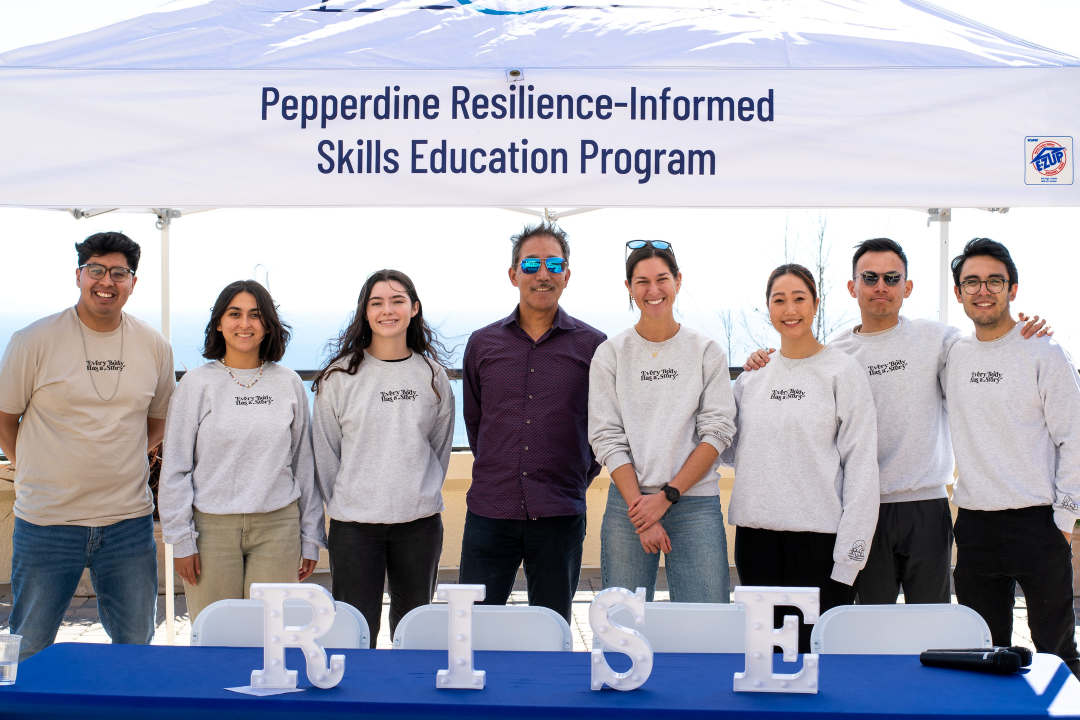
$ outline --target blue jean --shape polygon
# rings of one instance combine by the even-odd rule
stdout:
[[[669,535],[672,550],[664,557],[671,602],[729,603],[729,569],[725,529],[719,497],[690,497],[684,496],[664,514],[659,523]],[[646,587],[648,601],[653,600],[660,559],[660,553],[646,553],[628,516],[628,505],[612,482],[601,530],[601,574],[604,588],[623,587],[632,591],[639,587]]]
[[[148,515],[100,527],[63,525],[39,526],[16,517],[13,539],[12,579],[13,607],[9,620],[11,634],[21,635],[20,660],[30,657],[53,643],[84,569],[88,567],[97,598],[99,615],[105,630],[115,644],[149,644],[154,635],[158,586],[156,545],[153,533],[153,517]]]

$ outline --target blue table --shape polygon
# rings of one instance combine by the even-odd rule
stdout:
[[[1030,680],[1020,675],[996,676],[924,667],[912,656],[821,656],[819,695],[733,693],[731,676],[743,667],[742,655],[657,654],[653,674],[641,689],[629,692],[589,690],[589,653],[475,652],[476,667],[487,671],[487,687],[482,690],[435,690],[435,672],[448,664],[446,651],[346,650],[346,675],[338,688],[320,691],[308,685],[299,651],[288,650],[287,666],[298,670],[304,692],[261,698],[229,692],[222,688],[249,684],[251,670],[262,667],[261,649],[70,644],[56,644],[21,665],[15,686],[0,687],[0,718],[47,717],[147,717],[198,720],[251,717],[312,718],[350,714],[378,718],[590,718],[605,717],[662,719],[677,718],[875,718],[1045,718],[1055,698],[1059,708],[1080,708],[1080,685],[1056,658],[1039,655]]]

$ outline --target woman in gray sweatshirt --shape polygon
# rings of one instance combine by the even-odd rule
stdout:
[[[670,599],[677,602],[729,602],[729,579],[726,542],[715,470],[719,454],[732,442],[735,410],[725,354],[715,341],[678,324],[672,309],[683,280],[669,243],[658,241],[631,241],[626,267],[626,286],[641,315],[636,325],[603,343],[596,351],[590,369],[589,438],[597,460],[608,467],[613,481],[601,530],[602,580],[605,587],[647,588],[647,598],[652,601],[659,565],[659,552],[665,552]]]
[[[328,542],[333,596],[358,608],[370,627],[371,647],[375,647],[380,628],[384,581],[391,597],[389,620],[391,637],[401,617],[414,608],[432,602],[443,538],[441,492],[449,464],[454,426],[454,396],[441,360],[445,351],[424,319],[413,281],[397,270],[382,270],[372,274],[364,284],[353,320],[337,341],[335,355],[316,376],[313,421],[313,442],[318,480],[330,518]]]
[[[251,280],[231,283],[219,294],[206,329],[203,356],[213,361],[184,374],[173,395],[166,423],[159,500],[164,542],[173,544],[176,568],[184,581],[189,616],[194,620],[204,607],[218,600],[248,598],[251,582],[297,582],[312,574],[325,544],[323,504],[314,481],[308,400],[300,377],[292,370],[278,364],[290,338],[289,327],[279,319],[274,302],[264,286]]]
[[[733,388],[738,408],[736,441],[724,454],[721,462],[736,469],[728,522],[736,526],[735,561],[741,585],[819,587],[821,612],[854,601],[856,576],[865,563],[877,522],[879,495],[875,407],[867,376],[855,358],[820,343],[813,335],[813,323],[818,307],[817,287],[811,273],[802,265],[788,264],[774,270],[768,281],[767,298],[771,322],[781,336],[780,355],[763,370],[740,375]],[[809,652],[809,633],[800,625],[800,652]],[[783,615],[799,614],[792,608],[777,608],[778,627]]]

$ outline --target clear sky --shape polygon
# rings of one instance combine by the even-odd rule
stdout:
[[[509,238],[529,217],[504,210],[285,209],[281,210],[219,210],[180,218],[172,227],[172,332],[178,362],[188,367],[201,361],[197,352],[208,311],[221,287],[238,278],[269,279],[270,289],[297,331],[286,362],[296,368],[310,368],[319,361],[319,348],[350,314],[365,275],[378,268],[395,267],[409,273],[417,284],[428,317],[460,346],[469,331],[510,313],[517,295],[507,280]],[[619,210],[598,210],[568,218],[560,224],[570,233],[572,277],[562,303],[568,311],[612,335],[633,322],[622,284],[623,242],[633,237],[671,240],[686,276],[678,307],[682,322],[723,339],[718,311],[731,310],[739,327],[733,340],[733,364],[739,364],[752,344],[740,321],[744,313],[757,337],[770,333],[755,317],[753,308],[762,306],[767,272],[784,260],[785,235],[792,260],[811,264],[810,246],[823,220],[832,255],[826,311],[836,323],[857,318],[857,307],[846,291],[852,244],[869,237],[889,236],[906,247],[915,291],[904,307],[908,317],[937,317],[938,225],[927,228],[925,214],[907,210]],[[0,291],[0,345],[21,325],[75,303],[73,243],[99,230],[122,230],[144,245],[138,285],[126,309],[155,325],[159,322],[161,297],[159,236],[152,216],[116,213],[78,222],[61,212],[0,209],[0,255],[5,274]],[[956,210],[951,229],[954,252],[973,236],[987,236],[1005,243],[1016,258],[1021,283],[1014,309],[1048,315],[1065,347],[1080,353],[1080,319],[1070,311],[1072,273],[1080,264],[1080,209],[1020,209],[1001,216],[975,210]],[[161,0],[52,0],[46,5],[22,0],[0,0],[0,52],[82,32],[152,10]],[[940,0],[936,4],[1034,42],[1079,56],[1080,1],[1074,0]],[[949,321],[963,329],[971,328],[959,305],[951,305]]]

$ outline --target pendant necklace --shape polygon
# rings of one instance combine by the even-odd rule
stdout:
[[[243,382],[235,375],[230,367],[221,362],[222,366],[225,368],[229,375],[237,384],[246,389],[249,389],[257,383],[262,376],[265,366],[265,361],[259,366],[258,371],[250,382],[246,383]]]
[[[85,333],[81,319],[77,316],[84,349],[84,355],[87,365],[87,371],[90,376],[92,386],[100,400],[107,402],[111,401],[117,393],[120,382],[123,365],[124,326],[123,315],[121,312],[120,335],[120,368],[118,371],[116,385],[112,394],[107,399],[102,397],[96,386],[94,379],[93,373],[90,369],[90,361],[88,355]]]
[[[652,355],[652,357],[656,358],[663,347],[670,338],[663,341],[658,344],[655,350],[651,347],[652,343],[644,338],[635,327],[635,333],[640,338]]]

